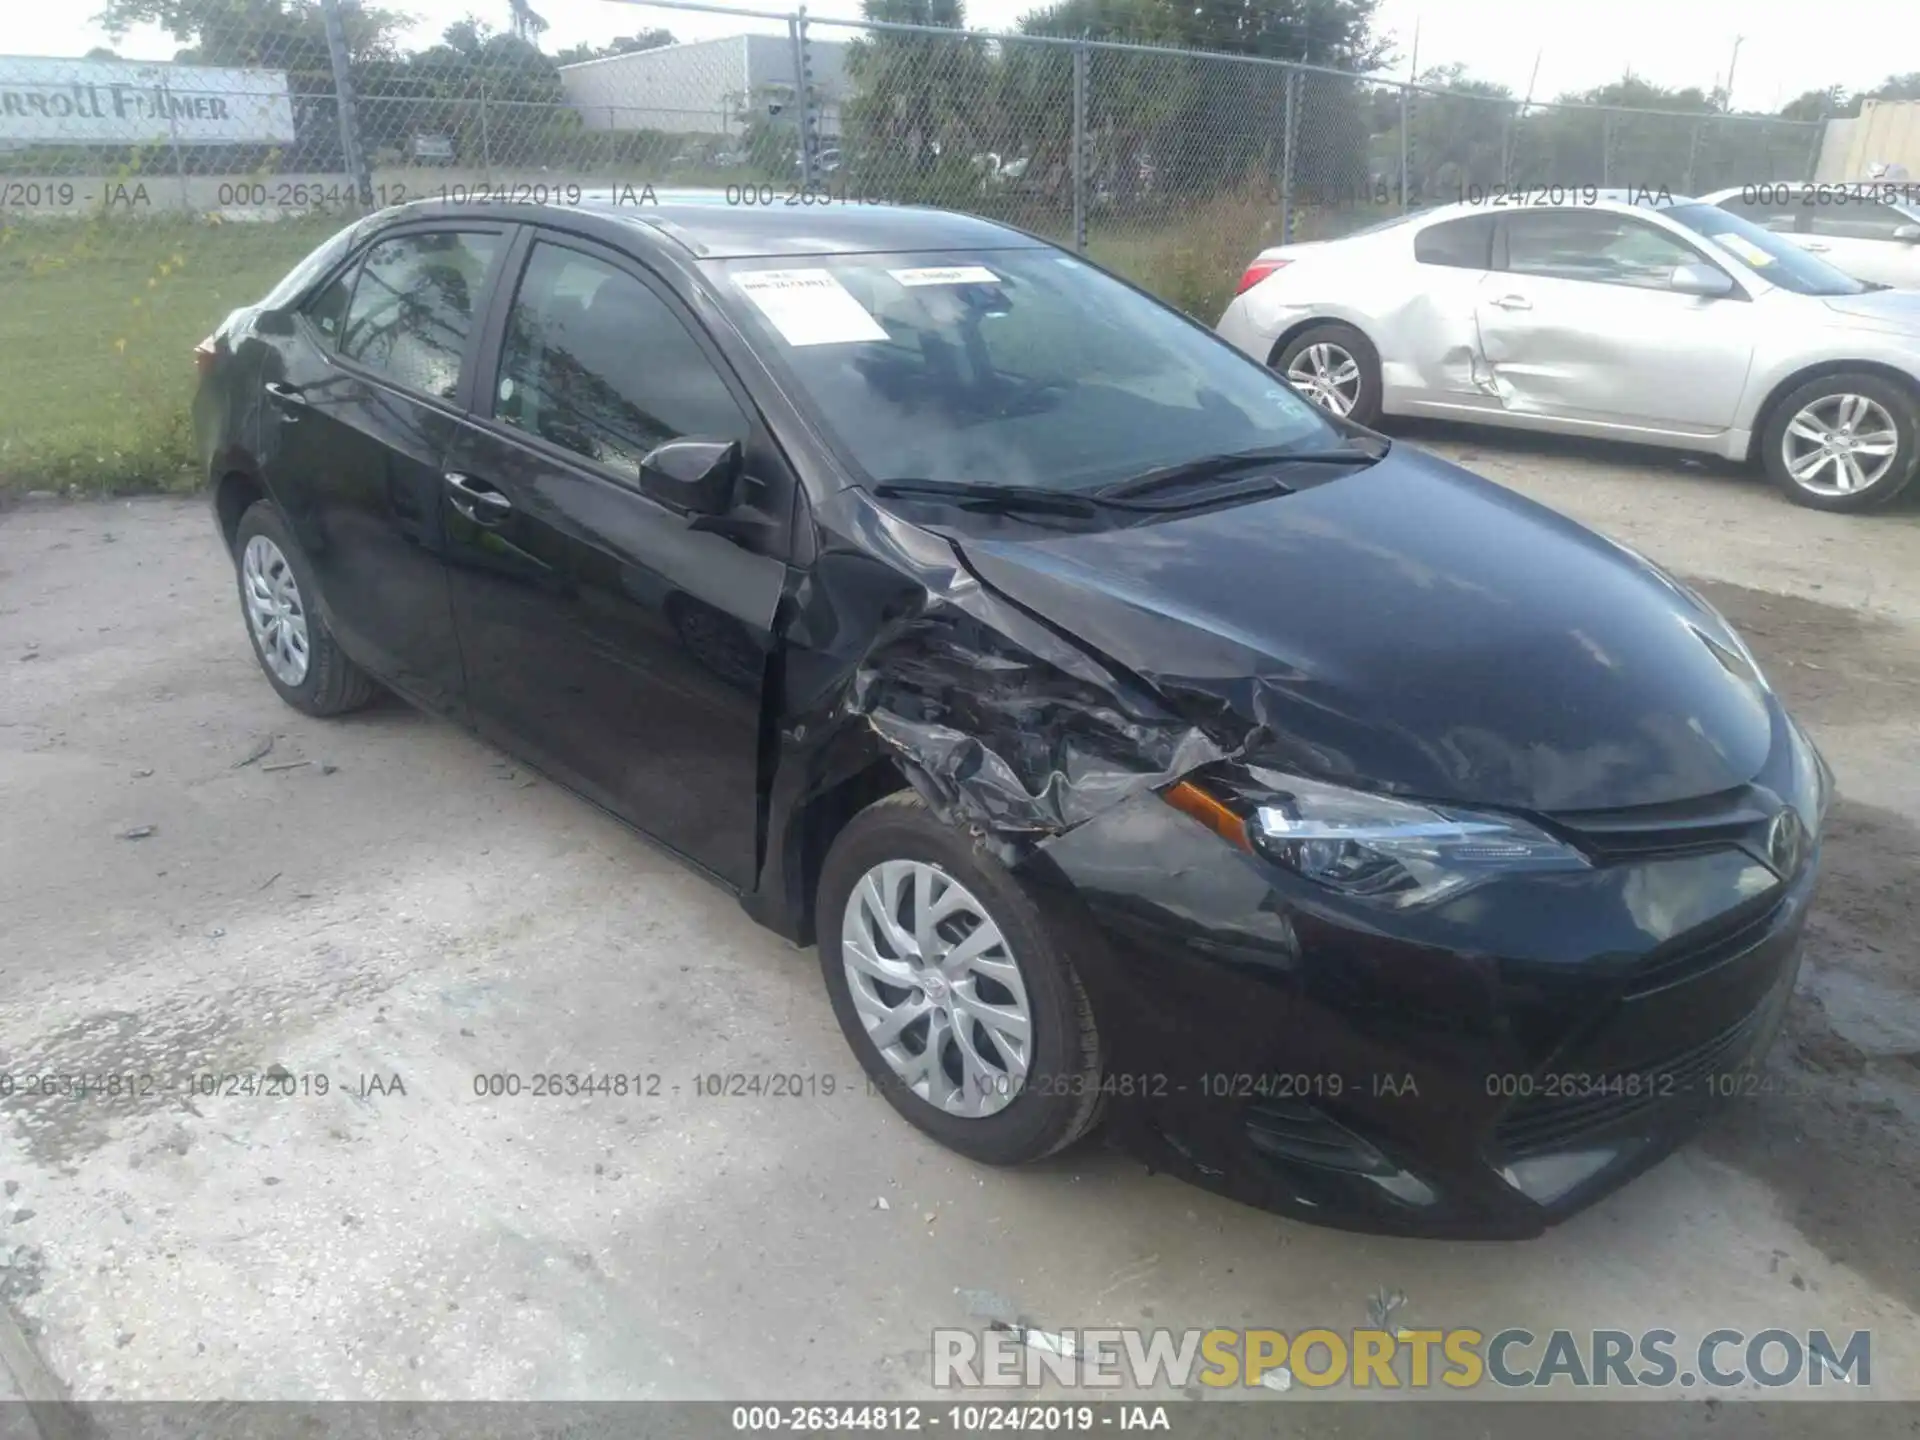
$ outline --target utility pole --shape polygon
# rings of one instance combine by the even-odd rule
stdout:
[[[1736,36],[1733,42],[1732,50],[1724,93],[1724,106],[1727,113],[1732,113],[1732,103],[1734,76],[1740,47],[1744,41],[1745,36]]]

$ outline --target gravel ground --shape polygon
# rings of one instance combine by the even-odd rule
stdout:
[[[270,1098],[167,1087],[123,1097],[0,1096],[0,1291],[48,1368],[80,1399],[892,1397],[926,1394],[931,1329],[1017,1317],[1047,1326],[1364,1325],[1376,1290],[1404,1292],[1400,1325],[1874,1330],[1874,1395],[1920,1398],[1920,987],[1914,878],[1920,854],[1920,526],[1911,512],[1855,520],[1800,512],[1739,473],[1603,449],[1420,430],[1414,438],[1617,535],[1696,583],[1740,625],[1841,776],[1806,970],[1766,1087],[1709,1137],[1540,1241],[1496,1247],[1355,1237],[1300,1226],[1187,1189],[1095,1146],[1018,1173],[983,1170],[933,1146],[864,1092],[823,998],[813,961],[755,928],[732,902],[582,801],[396,702],[329,724],[283,708],[255,670],[212,523],[198,501],[17,505],[0,524],[0,1070],[178,1075],[286,1069],[298,1094]],[[475,1076],[614,1070],[662,1077],[648,1098],[481,1098]],[[775,1070],[835,1080],[834,1095],[772,1101],[700,1097],[697,1075]]]

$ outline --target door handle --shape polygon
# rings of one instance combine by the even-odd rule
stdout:
[[[452,495],[453,506],[465,517],[481,525],[494,525],[500,523],[512,509],[511,503],[503,493],[483,482],[455,472],[446,472],[443,478]]]
[[[1489,302],[1496,307],[1511,311],[1521,311],[1533,309],[1530,301],[1523,296],[1510,294]]]
[[[1811,252],[1824,253],[1830,251],[1830,246],[1824,243],[1816,242],[1805,242],[1803,248]]]
[[[304,408],[307,402],[299,388],[275,381],[264,382],[263,389],[270,398],[278,402],[283,407],[282,422],[290,423],[298,418],[298,411]]]

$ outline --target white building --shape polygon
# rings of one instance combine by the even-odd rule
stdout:
[[[740,115],[749,104],[790,103],[795,83],[795,56],[787,36],[745,35],[662,47],[563,66],[558,70],[569,102],[581,112],[587,130],[646,130],[685,134],[736,135],[742,130]],[[839,101],[844,89],[845,42],[815,40],[808,46],[822,137],[838,135]]]

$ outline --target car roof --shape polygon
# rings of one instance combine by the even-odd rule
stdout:
[[[607,190],[595,185],[577,203],[489,204],[456,207],[432,198],[399,207],[410,218],[441,218],[442,212],[471,216],[481,212],[494,219],[555,219],[587,214],[674,244],[698,259],[719,259],[918,251],[1047,248],[1047,241],[979,217],[934,208],[841,200],[822,188],[815,203],[787,205],[784,200],[798,186],[762,185],[754,193],[771,196],[771,204],[729,203],[728,191],[662,190],[636,184]],[[738,197],[752,187],[743,186],[733,192]]]
[[[1637,213],[1662,210],[1696,202],[1696,197],[1655,188],[1634,190],[1567,186],[1515,187],[1486,200],[1453,202],[1417,211],[1406,217],[1422,225],[1469,215],[1508,214],[1525,211],[1600,211],[1610,213]],[[1556,201],[1552,196],[1564,193],[1572,198]]]

